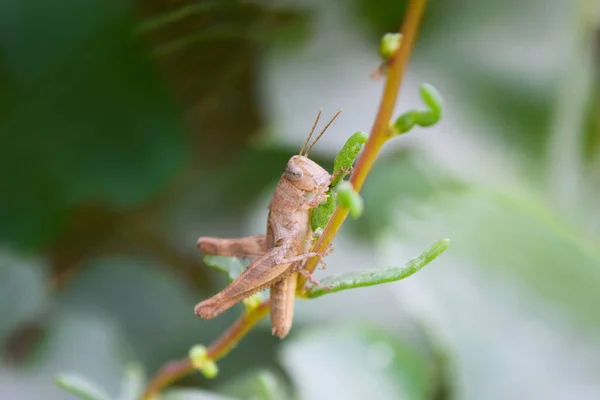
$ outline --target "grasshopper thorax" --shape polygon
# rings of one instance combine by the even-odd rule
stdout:
[[[315,162],[302,155],[296,155],[291,157],[286,166],[284,174],[285,178],[294,186],[302,190],[311,192],[315,191],[323,193],[327,191],[330,183],[330,176],[328,172]]]

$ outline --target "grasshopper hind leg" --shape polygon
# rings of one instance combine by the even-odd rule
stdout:
[[[269,250],[253,261],[237,278],[221,291],[215,295],[197,304],[195,308],[195,313],[199,316],[206,319],[213,318],[249,296],[264,289],[285,278],[292,272],[291,263],[281,262],[285,249],[280,247],[276,247]]]

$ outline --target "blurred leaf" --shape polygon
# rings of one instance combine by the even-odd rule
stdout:
[[[373,328],[345,326],[334,329],[318,329],[293,338],[285,343],[282,355],[282,362],[290,375],[298,391],[300,399],[358,399],[375,397],[379,400],[396,399],[414,400],[419,399],[428,399],[437,384],[433,373],[435,360],[415,346]]]
[[[0,319],[3,321],[0,325],[0,343],[3,343],[12,332],[22,324],[36,315],[40,310],[45,300],[44,276],[40,267],[30,260],[20,259],[13,255],[7,252],[0,252]]]
[[[119,209],[128,209],[154,196],[182,165],[186,158],[184,132],[176,107],[163,88],[139,44],[131,39],[132,20],[128,9],[120,1],[102,2],[88,0],[86,7],[91,11],[78,14],[78,18],[59,10],[81,9],[81,3],[73,0],[62,0],[53,3],[50,11],[33,1],[3,2],[2,18],[20,22],[11,25],[12,29],[0,30],[0,58],[7,61],[4,65],[5,79],[12,83],[4,109],[0,111],[3,116],[0,129],[7,134],[0,136],[0,183],[5,195],[0,201],[0,216],[4,222],[0,230],[0,239],[25,247],[40,246],[60,229],[63,217],[70,207],[81,202],[102,202]],[[31,32],[52,32],[52,37],[30,43]],[[36,163],[23,163],[24,158]]]
[[[189,207],[195,210],[201,209],[205,217],[209,218],[213,216],[220,219],[224,213],[228,214],[234,211],[244,211],[250,209],[249,204],[267,191],[274,190],[276,183],[283,173],[286,164],[290,157],[297,153],[299,149],[295,148],[286,148],[263,146],[254,146],[246,149],[231,159],[220,169],[214,168],[201,175],[202,183],[200,190],[186,195],[185,203],[181,208]],[[328,165],[328,160],[312,158],[321,165]]]
[[[360,16],[362,20],[368,24],[368,27],[378,35],[388,32],[398,32],[408,1],[380,0],[354,0],[354,5],[356,8],[356,14]]]
[[[200,2],[191,0],[174,1],[166,0],[137,2],[138,13],[142,16],[141,30],[156,63],[167,79],[177,100],[184,106],[184,114],[194,134],[194,145],[197,164],[212,170],[216,164],[227,164],[230,159],[247,144],[248,138],[257,134],[263,126],[262,112],[256,100],[259,96],[256,83],[258,78],[256,65],[260,60],[264,47],[274,41],[285,41],[287,47],[292,46],[303,33],[303,27],[306,23],[303,12],[294,6],[277,2],[217,1]]]
[[[187,285],[184,278],[179,278],[174,273],[155,261],[135,258],[115,257],[105,257],[92,260],[85,264],[83,271],[60,296],[59,303],[63,309],[87,312],[94,310],[100,310],[115,319],[126,336],[140,362],[149,370],[156,368],[166,359],[172,358],[173,354],[182,354],[188,351],[189,343],[208,341],[223,329],[222,325],[227,323],[226,319],[217,324],[204,322],[194,317],[193,305],[198,299]],[[163,328],[157,330],[157,323]]]
[[[123,337],[121,336],[118,327],[111,320],[90,310],[85,313],[67,312],[56,317],[48,327],[45,336],[31,358],[29,371],[41,374],[50,373],[55,374],[61,371],[76,371],[78,374],[91,377],[103,387],[115,387],[122,375],[123,368],[122,359],[131,358],[133,354],[130,348],[124,345]]]
[[[238,277],[245,268],[244,264],[236,257],[232,257],[209,255],[204,255],[203,258],[204,263],[209,267],[225,273],[227,274],[229,281],[233,281]]]
[[[497,129],[490,130],[487,134],[493,133],[510,145],[512,150],[521,153],[532,161],[541,162],[546,154],[546,148],[542,145],[547,142],[554,102],[554,87],[539,89],[521,83],[510,76],[508,80],[488,71],[474,71],[468,68],[462,68],[459,79],[469,83],[462,86],[469,99],[470,111],[486,121],[486,125],[492,126]],[[481,130],[480,134],[486,134],[485,130]]]
[[[100,388],[94,383],[89,380],[85,377],[75,374],[60,374],[54,379],[58,386],[67,391],[84,400],[110,400],[110,397]]]
[[[163,400],[236,400],[235,398],[223,396],[222,395],[206,391],[193,389],[176,389],[167,391],[160,399]]]
[[[308,292],[306,297],[315,298],[324,295],[346,290],[377,285],[401,280],[415,273],[438,257],[442,252],[446,250],[450,242],[448,239],[442,239],[434,244],[427,250],[419,256],[411,260],[403,266],[369,270],[339,274],[320,279],[321,285],[328,286],[332,288],[324,288],[317,286],[312,286]]]
[[[126,364],[124,375],[121,384],[121,388],[119,394],[119,400],[138,400],[143,392],[146,381],[144,371],[142,366],[137,364]]]
[[[244,400],[285,400],[294,398],[289,393],[290,388],[280,376],[268,370],[262,370],[228,382],[219,390],[219,392],[237,399]]]
[[[109,392],[115,392],[123,370],[122,359],[132,358],[131,353],[121,340],[118,330],[110,320],[92,312],[83,314],[65,313],[58,308],[60,314],[54,313],[52,320],[46,325],[40,340],[35,344],[26,364],[12,365],[5,364],[0,359],[0,397],[10,399],[29,399],[62,400],[73,397],[66,395],[63,389],[52,383],[56,375],[63,371],[74,371],[76,379],[70,380],[71,373],[65,375],[70,378],[65,383],[77,385],[80,381],[79,377],[90,377],[99,387],[104,388]],[[83,387],[88,387],[84,382]]]
[[[361,194],[365,204],[365,209],[362,217],[354,223],[356,233],[366,238],[373,238],[386,231],[393,223],[393,216],[402,210],[410,210],[414,212],[421,204],[425,204],[434,199],[441,193],[460,193],[465,190],[466,185],[455,178],[450,176],[437,165],[433,165],[431,160],[425,159],[419,154],[414,154],[405,151],[395,153],[378,160],[378,167],[371,172],[363,190]],[[445,232],[438,232],[437,235],[450,236]]]
[[[433,204],[421,204],[423,217],[410,219],[407,214],[396,217],[396,223],[403,233],[410,233],[411,238],[425,237],[441,229],[452,238],[454,254],[461,254],[484,270],[502,271],[520,279],[527,287],[541,295],[558,309],[563,310],[563,316],[571,321],[600,327],[600,316],[593,304],[600,304],[600,252],[594,240],[583,231],[566,221],[533,193],[520,193],[500,192],[480,187],[475,187],[460,195],[440,195]]]

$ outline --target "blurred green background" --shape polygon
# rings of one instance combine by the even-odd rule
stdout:
[[[73,399],[54,385],[52,378],[57,372],[74,371],[89,377],[114,395],[127,362],[141,362],[149,376],[168,361],[185,355],[192,344],[208,344],[234,320],[240,309],[206,322],[194,316],[193,305],[225,285],[225,277],[205,267],[194,244],[199,235],[237,237],[264,232],[269,197],[288,157],[299,149],[320,107],[328,117],[341,107],[344,111],[313,151],[314,158],[330,169],[333,157],[353,131],[371,129],[383,85],[368,76],[379,65],[378,45],[381,34],[398,29],[405,3],[391,0],[314,1],[68,0],[2,0],[0,10],[0,399]],[[597,0],[431,0],[396,112],[421,106],[417,86],[425,80],[438,88],[446,100],[443,122],[429,130],[417,129],[389,144],[363,189],[366,210],[360,220],[346,222],[328,261],[328,273],[402,264],[441,237],[451,238],[451,248],[427,268],[405,281],[298,302],[293,331],[283,342],[271,336],[267,318],[220,363],[220,376],[210,382],[197,375],[180,383],[204,392],[172,394],[172,399],[238,398],[243,399],[600,399],[600,7]]]

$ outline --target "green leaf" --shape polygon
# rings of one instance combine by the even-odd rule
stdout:
[[[453,238],[453,253],[463,257],[486,273],[505,274],[518,282],[551,305],[571,324],[600,327],[600,315],[594,305],[600,304],[600,250],[595,239],[584,230],[565,220],[561,214],[548,207],[544,200],[532,193],[511,193],[505,190],[499,191],[474,186],[472,190],[461,195],[443,197],[430,211],[428,218],[419,218],[419,223],[405,230],[403,222],[410,223],[405,215],[402,222],[398,221],[400,229],[413,238],[421,238],[441,229]]]
[[[439,360],[436,349],[425,346],[421,343],[412,343],[406,338],[400,335],[392,335],[371,326],[353,325],[336,325],[334,329],[321,328],[312,330],[296,336],[285,342],[281,357],[284,366],[298,392],[297,399],[362,399],[375,398],[379,400],[430,400],[439,383]]]
[[[284,400],[292,398],[289,386],[280,375],[268,370],[262,370],[255,373],[250,374],[226,383],[219,392],[236,398],[242,400]]]
[[[194,389],[174,389],[166,392],[161,398],[161,400],[237,400],[236,398],[224,396],[219,394],[207,391]]]
[[[125,368],[125,372],[121,384],[121,388],[119,394],[119,400],[138,400],[142,394],[146,381],[143,367],[138,364],[128,364]]]
[[[87,312],[94,311],[110,315],[113,321],[118,324],[135,356],[135,360],[145,365],[158,365],[175,354],[183,354],[192,342],[207,342],[219,334],[226,326],[227,318],[222,323],[206,322],[192,318],[188,318],[191,304],[198,300],[198,294],[178,278],[167,265],[161,266],[160,261],[144,258],[122,257],[106,257],[93,259],[83,264],[82,271],[59,296],[59,306],[63,309],[82,309]],[[170,328],[156,330],[156,321]],[[152,318],[148,317],[147,310],[152,310]]]
[[[384,32],[389,32],[396,31],[406,9],[407,1],[381,0],[353,0],[355,11],[360,20],[373,32],[377,35],[380,35]]]
[[[187,138],[176,104],[165,88],[144,49],[145,44],[140,40],[132,40],[131,32],[134,23],[130,5],[115,0],[105,1],[91,0],[87,5],[91,11],[81,12],[76,19],[68,12],[81,5],[77,0],[65,0],[45,5],[38,2],[13,0],[0,4],[0,26],[11,21],[20,21],[12,30],[0,30],[0,56],[3,81],[10,83],[0,107],[0,180],[3,194],[0,198],[0,239],[22,248],[36,248],[48,242],[59,232],[70,209],[81,203],[100,203],[122,211],[139,205],[156,194],[187,160]],[[38,40],[28,33],[37,30],[52,32],[45,40]]]
[[[442,239],[435,243],[421,255],[401,267],[394,267],[382,269],[376,269],[340,274],[324,278],[320,282],[325,286],[331,286],[331,289],[322,288],[317,286],[312,286],[307,294],[307,298],[315,298],[324,295],[350,289],[372,286],[400,280],[412,275],[432,261],[448,248],[450,242],[449,239]]]
[[[311,222],[311,227],[314,232],[319,228],[324,229],[335,210],[337,206],[337,204],[335,196],[330,189],[328,192],[329,197],[328,197],[326,202],[320,204],[315,208],[312,209],[310,214]]]
[[[331,182],[331,188],[336,187],[343,177],[343,175],[339,172],[349,170],[354,163],[363,146],[368,141],[368,134],[364,132],[356,132],[347,140],[340,151],[335,158],[334,163],[333,173],[339,175]]]
[[[232,281],[238,277],[245,268],[244,264],[237,258],[233,257],[210,255],[204,255],[203,258],[204,263],[209,267],[225,273],[227,274],[229,280]]]
[[[355,223],[357,227],[353,232],[365,239],[371,240],[392,227],[394,218],[400,211],[409,213],[417,211],[421,205],[428,204],[433,201],[443,192],[451,194],[466,191],[466,185],[450,175],[433,160],[420,153],[403,151],[384,156],[377,162],[378,168],[374,168],[360,194],[367,205],[362,216]],[[436,236],[441,234],[455,238],[446,231],[434,233]]]
[[[90,381],[86,378],[76,374],[61,374],[55,377],[55,381],[57,385],[66,391],[84,400],[110,400],[110,397],[100,388],[94,383]]]

